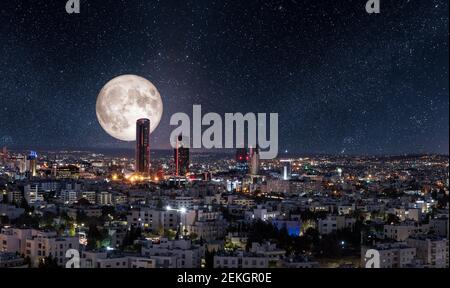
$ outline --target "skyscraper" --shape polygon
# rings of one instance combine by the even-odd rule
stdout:
[[[26,169],[30,174],[31,177],[35,177],[36,175],[36,165],[37,153],[34,151],[30,151],[30,154],[27,156],[26,161]]]
[[[244,172],[247,172],[249,168],[249,161],[250,157],[248,153],[248,149],[246,148],[237,148],[236,152],[236,156],[235,158],[236,162],[236,166],[237,170]]]
[[[150,119],[138,119],[136,123],[136,151],[135,155],[136,159],[135,158],[136,164],[135,171],[141,173],[149,173],[150,163]]]
[[[185,176],[189,171],[189,145],[185,140],[181,134],[177,138],[176,142],[176,146],[174,150],[174,154],[175,172],[176,176]]]
[[[290,180],[292,176],[292,160],[288,159],[283,159],[279,161],[282,167],[281,173],[283,181],[284,180]]]
[[[259,173],[260,165],[260,161],[259,150],[258,146],[255,148],[250,148],[250,174],[253,175],[258,175]]]
[[[249,158],[249,157],[248,153],[247,148],[237,148],[236,151],[236,162],[241,163],[243,163],[248,162]]]

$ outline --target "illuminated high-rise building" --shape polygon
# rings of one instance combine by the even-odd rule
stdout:
[[[18,171],[20,174],[25,173],[27,170],[27,163],[26,158],[25,156],[21,154],[18,154],[14,156],[13,155],[12,160],[14,164],[14,166]]]
[[[35,177],[36,175],[36,169],[37,153],[34,151],[30,151],[30,154],[27,156],[26,161],[26,169],[30,174],[30,176]]]
[[[282,168],[281,169],[281,175],[283,180],[290,180],[292,176],[292,160],[288,159],[281,159],[280,162]]]
[[[179,135],[176,140],[176,145],[174,149],[175,176],[185,176],[189,171],[189,160],[190,162],[189,155],[189,143],[188,143],[185,138],[184,140],[182,135]]]
[[[247,172],[249,168],[249,161],[250,157],[248,153],[248,149],[246,148],[237,148],[236,153],[235,159],[236,161],[236,166],[237,170],[245,172]]]
[[[253,175],[258,175],[259,173],[260,165],[260,161],[259,148],[257,147],[255,148],[250,148],[250,174]]]
[[[136,140],[135,163],[135,171],[141,173],[149,173],[150,165],[150,119],[138,119],[136,123]]]
[[[248,152],[247,148],[237,148],[236,151],[236,162],[241,163],[243,163],[248,162],[249,158]]]

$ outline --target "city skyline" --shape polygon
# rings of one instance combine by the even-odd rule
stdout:
[[[104,132],[96,119],[95,102],[100,89],[112,78],[127,73],[134,73],[152,81],[160,92],[165,110],[159,126],[150,136],[152,149],[169,149],[170,117],[175,112],[190,113],[194,104],[203,105],[205,112],[244,112],[280,113],[279,155],[286,150],[295,154],[383,154],[430,153],[448,154],[448,59],[447,18],[448,4],[444,1],[399,1],[384,4],[381,15],[368,15],[359,1],[333,2],[266,1],[262,3],[251,1],[233,4],[217,1],[202,3],[188,2],[176,6],[170,3],[138,1],[90,2],[83,3],[80,15],[69,15],[56,3],[6,3],[1,13],[4,19],[0,35],[4,48],[0,61],[4,67],[0,72],[4,80],[0,85],[0,145],[15,149],[73,149],[132,148],[135,144],[115,140]],[[128,19],[122,15],[136,15]]]
[[[117,286],[131,285],[129,279],[144,279],[184,287],[248,286],[279,287],[282,279],[292,284],[312,275],[311,281],[323,281],[310,272],[319,269],[353,270],[351,282],[361,283],[352,278],[370,269],[404,271],[449,271],[449,105],[448,0],[256,0],[238,1],[216,0],[83,0],[35,1],[5,0],[0,7],[0,272],[0,283],[16,278],[8,271],[60,271],[116,268],[114,276],[97,277],[105,287],[110,279]],[[142,270],[132,277],[115,277],[127,269]],[[351,278],[333,273],[330,283]],[[65,283],[50,277],[42,283]],[[428,281],[434,277],[427,272],[420,277]],[[401,276],[401,280],[418,278]]]

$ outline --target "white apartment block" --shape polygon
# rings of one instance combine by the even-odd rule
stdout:
[[[416,255],[416,248],[408,246],[406,242],[397,242],[393,243],[381,243],[376,245],[372,247],[362,247],[361,260],[361,266],[365,268],[365,255],[367,250],[372,249],[377,250],[380,254],[380,268],[404,268],[414,263]]]
[[[64,190],[62,191],[61,192],[61,198],[64,203],[70,205],[75,203],[78,199],[78,192],[73,190]]]
[[[39,185],[35,184],[33,185],[26,185],[24,188],[24,197],[28,204],[33,204],[37,202],[41,202],[44,201],[43,194],[39,189]]]
[[[245,214],[245,220],[249,221],[258,220],[266,221],[270,219],[275,219],[280,215],[280,211],[271,211],[259,205],[252,211],[246,211]]]
[[[384,225],[384,237],[392,239],[398,241],[404,241],[409,237],[413,235],[421,234],[425,234],[428,233],[429,229],[429,225],[420,225],[413,222],[404,222],[404,223],[388,225]]]
[[[269,268],[269,262],[272,260],[267,257],[255,255],[251,253],[245,253],[240,251],[238,252],[229,254],[225,253],[222,253],[214,256],[214,268]]]
[[[77,218],[78,213],[83,213],[88,217],[101,217],[102,215],[102,210],[100,207],[96,206],[89,206],[85,207],[79,206],[72,206],[66,209],[66,211],[68,216],[74,219],[78,219]]]
[[[339,215],[348,215],[352,213],[356,208],[355,204],[350,204],[346,205],[338,205],[337,210]]]
[[[173,199],[170,199],[167,201],[168,205],[175,209],[188,208],[192,207],[194,203],[194,199],[192,197],[182,196],[178,196]]]
[[[180,213],[175,210],[165,210],[144,207],[132,209],[128,214],[127,219],[128,225],[130,226],[143,228],[145,230],[157,231],[162,228],[175,230],[179,227],[180,223]]]
[[[80,193],[78,201],[79,200],[83,198],[89,201],[90,204],[96,204],[96,192],[94,191],[84,191]]]
[[[181,264],[181,260],[177,255],[171,254],[165,254],[161,255],[155,255],[150,257],[155,261],[155,264],[156,268],[179,268]]]
[[[242,198],[232,199],[232,204],[240,205],[242,206],[251,207],[255,206],[255,200],[253,199]]]
[[[130,266],[129,268],[147,269],[152,268],[157,268],[156,265],[156,259],[151,259],[139,257],[129,257],[130,264],[128,265]]]
[[[197,221],[192,225],[186,227],[189,234],[195,234],[198,238],[202,238],[207,241],[209,241],[221,238],[226,235],[227,223],[224,219],[219,218],[214,220],[205,220]]]
[[[112,195],[112,193],[105,191],[101,191],[103,192],[97,193],[96,198],[96,202],[98,205],[105,206],[109,206],[113,204]]]
[[[41,190],[48,192],[55,191],[60,187],[60,183],[58,182],[41,182],[40,185]]]
[[[106,251],[83,251],[81,256],[80,263],[80,268],[129,268],[129,257],[122,255],[116,255],[109,253]]]
[[[58,237],[55,232],[46,232],[33,229],[23,229],[9,228],[7,229],[3,229],[0,234],[0,251],[18,253],[30,257],[32,266],[37,267],[43,258],[50,256],[56,259],[59,266],[64,266],[68,259],[64,256],[68,249],[74,249],[79,250],[79,239],[76,237]]]
[[[119,268],[156,268],[156,260],[147,258],[117,254],[106,251],[84,251],[81,258],[80,263],[80,268],[112,268],[110,269]]]
[[[8,191],[7,193],[8,199],[8,203],[14,204],[13,203],[21,204],[22,200],[24,197],[22,192],[17,190],[13,191]]]
[[[306,257],[296,256],[298,257],[289,257],[285,258],[280,262],[280,266],[283,268],[319,268],[320,266],[319,262],[313,261],[309,259]]]
[[[65,190],[61,191],[61,198],[65,204],[66,204],[70,205],[75,203],[79,200],[83,198],[87,200],[88,202],[92,204],[96,204],[97,197],[96,192],[92,191],[84,191],[68,190]]]
[[[262,256],[268,258],[272,260],[276,260],[284,258],[286,251],[281,249],[277,249],[276,244],[266,243],[260,244],[256,242],[253,242],[250,249],[250,252],[256,254],[254,255]]]
[[[319,233],[323,235],[328,234],[347,228],[352,229],[354,226],[356,221],[354,218],[350,218],[343,215],[336,216],[330,215],[323,219],[319,219],[318,222],[318,229]]]
[[[438,217],[440,218],[436,218],[430,219],[430,230],[433,230],[435,234],[442,237],[447,237],[445,238],[449,239],[449,221],[448,217]]]
[[[226,238],[229,242],[240,249],[245,250],[248,238],[249,237],[243,236],[241,236],[236,233],[228,233],[227,237]]]
[[[151,241],[146,242],[142,250],[142,256],[145,256],[147,258],[151,258],[154,256],[175,256],[176,260],[174,262],[177,268],[200,268],[201,264],[201,259],[204,251],[203,251],[202,247],[192,245],[191,241],[183,239],[175,240],[169,240],[166,238],[161,238],[160,240],[155,242]]]
[[[413,236],[408,239],[407,240],[408,245],[415,248],[417,252],[417,259],[421,261],[426,267],[433,268],[449,268],[449,243],[448,239],[437,236],[429,235],[416,235],[418,236]]]
[[[417,222],[419,221],[421,216],[421,213],[420,209],[414,208],[391,208],[387,210],[387,214],[392,214],[397,216],[402,221],[408,220],[412,220]]]
[[[119,205],[126,204],[128,203],[128,199],[127,195],[119,193],[113,193],[112,196],[112,201],[114,205]]]

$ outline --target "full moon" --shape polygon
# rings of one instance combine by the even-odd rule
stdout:
[[[113,137],[125,141],[132,141],[136,140],[136,121],[141,118],[145,118],[150,119],[150,133],[154,131],[160,122],[163,111],[163,106],[160,94],[154,85],[146,79],[135,75],[122,75],[111,80],[103,87],[98,96],[96,104],[96,112],[99,123],[106,132]]]

